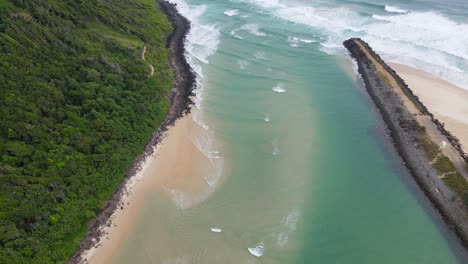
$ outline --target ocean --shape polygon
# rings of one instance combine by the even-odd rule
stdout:
[[[349,37],[361,37],[388,61],[408,65],[428,72],[468,90],[468,2],[463,0],[358,1],[344,0],[317,1],[247,0],[171,0],[192,23],[186,46],[188,60],[197,75],[195,106],[192,116],[205,132],[195,134],[191,140],[209,158],[214,170],[205,180],[213,191],[195,204],[182,201],[191,198],[180,193],[180,200],[170,199],[161,189],[148,194],[130,234],[113,258],[113,263],[399,263],[462,263],[466,260],[466,253],[404,169],[390,142],[379,114],[364,89],[353,62],[340,43]]]

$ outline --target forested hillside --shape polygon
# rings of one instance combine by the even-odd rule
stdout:
[[[0,0],[0,228],[0,263],[66,263],[86,231],[86,223],[100,211],[116,186],[165,116],[169,103],[166,96],[170,89],[173,76],[168,61],[164,37],[171,32],[171,25],[157,7],[155,0]],[[145,43],[147,47],[145,63],[139,55]],[[155,67],[155,74],[150,76],[150,63]]]

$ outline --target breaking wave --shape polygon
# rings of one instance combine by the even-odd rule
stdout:
[[[239,14],[239,10],[237,9],[230,9],[232,10],[228,10],[224,11],[224,14],[228,16],[235,16]]]
[[[186,50],[186,57],[188,62],[196,74],[196,85],[194,93],[194,98],[195,108],[192,112],[192,119],[206,131],[203,133],[194,133],[192,136],[192,141],[196,146],[210,161],[212,167],[211,174],[205,176],[206,183],[211,187],[215,187],[222,173],[223,165],[223,161],[217,148],[215,143],[214,132],[210,130],[203,117],[202,107],[203,95],[203,65],[209,63],[209,57],[215,53],[218,48],[220,41],[220,31],[217,25],[206,25],[199,22],[199,18],[206,12],[207,7],[204,5],[189,5],[183,0],[169,0],[169,2],[176,4],[179,12],[184,16],[191,21],[191,28],[186,38],[185,48]],[[182,206],[184,201],[179,201]]]
[[[385,6],[387,14],[382,14],[381,6],[377,7],[367,7],[375,15],[367,15],[346,6],[332,7],[318,4],[308,5],[279,0],[242,0],[248,2],[277,17],[287,21],[307,26],[313,34],[321,37],[322,52],[343,54],[342,41],[352,37],[361,37],[367,42],[388,61],[405,64],[430,73],[464,88],[468,90],[468,24],[457,22],[435,11],[418,11],[406,10],[393,6]],[[291,45],[297,46],[297,40],[291,38]]]
[[[398,13],[408,13],[408,10],[402,9],[398,7],[395,6],[385,5],[385,9],[387,12]]]

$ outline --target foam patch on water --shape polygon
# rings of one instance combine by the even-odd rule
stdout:
[[[169,188],[165,186],[163,186],[163,189],[167,192],[169,193],[173,203],[179,208],[184,209],[189,207],[192,201],[188,196],[188,194],[178,190]]]
[[[351,66],[354,73],[358,78],[362,79],[362,77],[360,73],[359,72],[359,66],[357,60],[353,57],[351,55],[348,51],[346,54],[346,56],[349,60],[351,62]]]
[[[264,253],[264,243],[262,242],[257,245],[253,247],[249,247],[248,250],[250,254],[256,257],[261,257]]]
[[[273,146],[272,155],[276,155],[279,154],[280,150],[279,152],[279,141],[276,139],[275,138],[272,142],[272,148]]]
[[[257,36],[266,36],[267,34],[261,31],[258,25],[256,24],[246,24],[242,26],[241,29],[246,31],[251,34]]]
[[[265,114],[264,119],[262,119],[266,122],[270,122],[271,121],[270,116],[269,114]]]
[[[396,13],[408,13],[408,10],[402,9],[396,6],[386,5],[385,4],[385,9],[387,12]]]
[[[287,216],[283,218],[281,230],[277,236],[277,245],[282,248],[285,246],[288,241],[290,233],[296,230],[296,226],[300,216],[300,212],[297,210],[291,210],[293,211],[289,212]]]
[[[254,56],[257,60],[266,60],[266,54],[263,52],[256,52],[253,54]]]
[[[238,61],[237,59],[237,64],[238,64],[240,69],[243,70],[247,69],[246,68],[250,63],[247,61],[239,59]]]
[[[212,227],[214,228],[210,228],[211,231],[215,233],[221,233],[222,231],[222,229],[217,227]]]
[[[468,23],[457,22],[442,14],[432,11],[416,11],[406,10],[393,6],[386,5],[387,15],[381,15],[381,11],[375,9],[376,15],[367,16],[352,8],[344,6],[331,7],[320,3],[308,4],[297,1],[293,2],[278,0],[242,0],[254,5],[271,14],[284,20],[310,27],[317,36],[322,38],[320,50],[329,54],[343,54],[342,41],[352,37],[360,37],[370,44],[386,61],[401,63],[427,72],[464,88],[468,90]]]
[[[244,39],[244,38],[236,33],[240,30],[242,29],[234,29],[236,30],[231,30],[230,35],[238,39]]]
[[[234,16],[238,15],[239,14],[239,10],[237,9],[232,9],[224,11],[224,14],[231,17]]]
[[[169,0],[167,1],[176,4],[179,12],[191,21],[191,28],[186,38],[186,43],[185,47],[186,51],[186,57],[188,62],[196,74],[196,88],[194,92],[195,96],[194,101],[196,107],[201,109],[203,97],[202,98],[203,85],[202,81],[203,75],[203,69],[202,64],[209,64],[209,57],[215,53],[218,48],[220,41],[220,30],[216,24],[201,24],[199,21],[200,17],[207,11],[207,5],[189,5],[183,0]]]
[[[178,257],[166,260],[163,261],[162,264],[188,264],[189,262],[189,258],[185,256],[180,256]]]
[[[285,93],[287,91],[283,86],[283,84],[279,83],[281,84],[278,84],[274,87],[272,89],[274,92],[279,93]]]
[[[304,43],[309,44],[315,42],[316,42],[316,40],[304,39],[303,39],[296,37],[288,36],[288,42],[291,47],[299,47],[300,45],[300,43]]]

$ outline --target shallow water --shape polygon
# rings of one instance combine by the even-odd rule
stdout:
[[[431,39],[424,56],[419,53],[417,41],[433,37],[433,33],[415,24],[412,32],[399,34],[404,40],[391,40],[375,32],[391,33],[401,21],[418,22],[422,16],[448,23],[456,23],[459,31],[468,29],[458,8],[452,10],[436,3],[428,7],[429,1],[415,1],[411,4],[349,1],[283,1],[273,0],[227,1],[176,1],[181,11],[194,22],[188,44],[189,60],[199,75],[197,108],[194,118],[208,130],[204,136],[197,135],[193,138],[212,160],[222,159],[222,180],[207,182],[216,191],[205,200],[190,208],[181,208],[161,190],[148,193],[132,232],[113,259],[113,263],[453,263],[463,262],[463,252],[401,166],[399,160],[391,150],[380,120],[353,69],[353,64],[339,44],[342,40],[355,35],[363,37],[388,59],[431,70],[440,77],[465,86],[468,52],[463,46],[467,35],[447,33],[445,39],[463,47],[443,50],[446,45]],[[443,65],[426,65],[427,53],[435,56],[429,61]],[[421,35],[411,43],[412,33]],[[421,9],[419,2],[427,3]],[[463,7],[463,2],[453,1]]]

